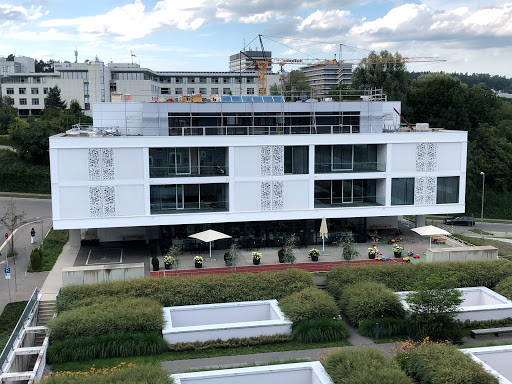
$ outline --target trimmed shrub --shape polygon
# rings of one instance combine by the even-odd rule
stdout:
[[[130,298],[145,297],[152,297],[165,307],[174,306],[258,300],[279,299],[308,287],[316,286],[309,272],[297,269],[288,269],[284,271],[272,271],[255,274],[249,273],[242,273],[222,275],[177,276],[152,278],[146,278],[90,285],[80,285],[63,287],[57,306],[58,312],[74,308],[75,304],[81,300],[91,297],[113,297],[120,301]]]
[[[306,320],[300,322],[293,328],[293,339],[305,343],[314,343],[338,341],[346,340],[349,335],[349,331],[345,323],[341,320],[337,320],[326,318],[320,318],[322,319]]]
[[[375,337],[376,323],[379,323],[379,338],[390,338],[398,336],[403,336],[407,335],[407,324],[405,319],[390,318],[384,317],[386,318],[372,319],[364,319],[359,321],[358,332],[361,335],[367,337]]]
[[[332,270],[327,275],[327,290],[337,301],[342,296],[344,287],[362,281],[371,281],[384,284],[389,288],[395,291],[409,291],[419,282],[432,275],[444,275],[448,274],[454,277],[458,287],[483,286],[494,289],[499,282],[505,278],[512,275],[512,263],[505,260],[493,260],[489,261],[475,261],[428,263],[410,264],[412,263],[398,264],[394,263],[390,264],[351,266],[343,265]]]
[[[466,320],[463,322],[457,321],[460,327],[470,328],[473,329],[477,329],[496,328],[501,327],[512,326],[512,317],[507,318],[498,320],[494,320],[474,321]]]
[[[41,271],[42,265],[42,256],[39,248],[35,248],[31,251],[30,260],[30,268],[34,271]]]
[[[99,336],[95,336],[81,337],[64,341],[53,343],[49,346],[47,353],[47,359],[50,364],[57,363],[62,363],[72,361],[81,361],[119,357],[141,356],[158,354],[166,352],[168,348],[166,341],[162,338],[161,334],[152,333],[142,334],[140,333],[136,334],[116,333]]]
[[[292,294],[284,298],[279,301],[279,306],[288,319],[294,323],[294,325],[300,321],[323,318],[334,318],[339,315],[339,311],[332,297],[327,293],[315,287],[309,287],[301,291]]]
[[[507,299],[512,300],[512,276],[509,276],[498,283],[495,288],[495,291],[500,294],[506,297]]]
[[[88,371],[83,372],[65,371],[54,372],[50,375],[44,377],[41,383],[48,384],[172,384],[173,381],[168,372],[158,364],[152,364],[138,365],[121,363],[111,368],[97,369],[93,367]]]
[[[7,149],[0,149],[0,164],[3,164],[0,168],[0,185],[3,192],[15,192],[30,193],[47,194],[51,193],[50,168],[48,164],[36,164],[20,159],[17,153]]]
[[[163,314],[162,309],[158,303],[154,300],[141,298],[135,299],[122,299],[112,298],[109,300],[95,303],[88,306],[78,308],[62,313],[57,317],[51,320],[48,325],[51,331],[51,335],[52,341],[60,341],[89,336],[97,336],[112,333],[160,333],[163,326]]]
[[[432,343],[423,343],[416,348],[409,351],[407,357],[400,356],[398,361],[404,371],[419,383],[438,384],[498,384],[498,379],[489,373],[479,364],[472,360],[470,356],[458,350],[455,346],[451,345]]]
[[[176,351],[176,352],[200,350],[214,348],[233,348],[244,347],[268,344],[282,343],[292,341],[292,336],[288,334],[277,334],[275,335],[267,335],[245,338],[233,338],[226,340],[216,339],[218,340],[211,340],[203,342],[185,342],[168,345],[169,351]]]
[[[16,325],[24,310],[27,304],[27,301],[23,301],[19,302],[14,302],[6,304],[5,307],[0,315],[0,350],[4,350],[3,349]]]
[[[325,369],[335,384],[413,384],[412,378],[407,377],[404,373],[394,366],[392,361],[386,358],[382,352],[375,348],[371,347],[362,347],[362,348],[330,350],[327,356],[321,358]]]
[[[372,282],[361,282],[346,287],[342,296],[338,302],[342,311],[353,324],[357,324],[364,319],[373,319],[382,317],[403,318],[405,314],[404,309],[398,298],[391,289],[387,288],[384,284]]]

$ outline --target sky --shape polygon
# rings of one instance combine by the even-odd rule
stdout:
[[[0,56],[11,54],[46,60],[74,61],[74,52],[77,48],[79,63],[99,57],[102,61],[127,62],[133,60],[143,67],[163,71],[228,71],[229,57],[243,49],[261,49],[258,35],[262,35],[264,49],[272,51],[272,57],[333,59],[335,55],[344,59],[362,59],[372,50],[397,52],[406,57],[439,57],[447,62],[410,63],[407,68],[411,71],[438,71],[470,73],[487,73],[512,77],[512,2],[501,1],[447,0],[402,1],[360,0],[165,0],[158,1],[142,0],[107,1],[93,0],[82,1],[71,0],[0,0]],[[291,65],[286,65],[285,70],[298,69]]]

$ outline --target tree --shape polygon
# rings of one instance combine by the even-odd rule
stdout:
[[[354,70],[352,76],[352,85],[354,89],[366,89],[370,88],[383,89],[384,93],[388,96],[388,100],[402,101],[406,100],[407,91],[409,83],[409,76],[404,63],[388,63],[366,64],[363,63]],[[394,55],[386,50],[382,50],[379,54],[373,51],[368,55],[368,59],[373,60],[384,59],[400,59],[401,55],[397,52]]]
[[[228,252],[229,254],[229,264],[232,268],[233,272],[236,273],[236,268],[238,261],[238,247],[236,243],[232,243]]]
[[[292,234],[286,241],[284,255],[284,260],[285,262],[290,264],[292,268],[296,260],[296,256],[294,254],[294,250],[296,247],[298,243],[298,238],[294,235],[296,234]]]
[[[15,57],[13,54],[9,54],[6,59],[6,61],[12,61],[10,62],[14,61]]]
[[[14,119],[19,115],[17,109],[12,106],[13,102],[12,98],[8,96],[4,96],[4,97],[0,99],[0,135],[7,134],[9,126],[13,123]]]
[[[35,61],[35,72],[39,73],[42,72],[54,72],[54,60],[50,59],[50,60],[46,62],[42,60]]]
[[[74,99],[70,101],[69,112],[71,115],[80,115],[82,114],[82,110],[78,100]]]
[[[460,305],[463,302],[461,290],[455,289],[456,283],[456,279],[450,275],[431,275],[423,281],[416,284],[414,291],[407,295],[406,300],[410,308],[409,325],[410,336],[417,340],[423,339],[427,336],[434,340],[444,340],[449,339],[457,341],[460,337],[455,319]]]
[[[294,101],[298,100],[301,93],[311,94],[312,89],[306,76],[301,70],[292,70],[292,71],[284,75],[284,80],[279,85],[275,84],[270,87],[270,95],[284,95],[287,101]]]
[[[23,222],[25,215],[25,211],[18,212],[16,205],[13,198],[10,198],[6,208],[5,207],[4,213],[0,218],[0,224],[4,226],[9,232],[11,236],[11,254],[13,257],[14,262],[14,266],[16,265],[15,261],[14,240],[14,232]],[[16,287],[16,270],[15,272],[15,289]]]
[[[47,97],[45,99],[45,109],[65,110],[66,108],[66,102],[61,100],[61,93],[60,89],[56,84],[55,86],[49,89]]]
[[[356,94],[355,90],[351,86],[347,84],[340,83],[337,85],[332,87],[328,94],[334,101],[358,100],[360,100],[360,96]]]
[[[355,244],[353,235],[351,234],[349,238],[344,240],[340,243],[342,250],[342,259],[348,262],[349,262],[359,255],[359,254],[355,247]]]
[[[432,127],[436,127],[455,130],[468,130],[470,126],[466,104],[467,98],[467,87],[458,79],[442,73],[421,75],[418,79],[412,82],[407,98],[407,105],[411,111],[408,120],[415,122],[428,122]]]

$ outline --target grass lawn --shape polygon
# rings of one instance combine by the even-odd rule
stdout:
[[[8,192],[6,193],[0,193],[0,197],[4,197],[21,198],[26,198],[45,199],[51,199],[51,195],[30,194],[25,194],[13,193]]]
[[[27,304],[27,301],[20,301],[7,304],[4,309],[0,317],[0,351],[3,349],[9,338],[12,332],[24,310]]]
[[[480,234],[481,232],[479,229],[471,229],[468,231],[478,234]],[[484,231],[482,231],[482,232],[483,235],[488,236],[493,236],[493,233],[488,232]]]
[[[69,233],[67,230],[52,230],[48,234],[44,240],[43,246],[42,257],[42,266],[41,270],[33,270],[30,264],[26,271],[31,272],[50,271],[53,267],[60,254],[65,243],[68,241]]]
[[[294,341],[288,342],[245,347],[231,348],[213,348],[193,351],[169,352],[157,355],[149,356],[114,358],[80,362],[59,363],[51,365],[52,371],[82,371],[89,370],[93,364],[96,368],[103,368],[115,366],[122,362],[130,362],[135,364],[158,363],[166,361],[189,359],[217,357],[222,356],[232,356],[248,354],[310,349],[339,347],[351,345],[348,341],[325,343],[302,343]]]

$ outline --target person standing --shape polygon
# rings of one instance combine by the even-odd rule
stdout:
[[[35,228],[32,228],[30,233],[31,239],[31,244],[34,244],[35,242],[35,237],[36,233],[34,229]]]

